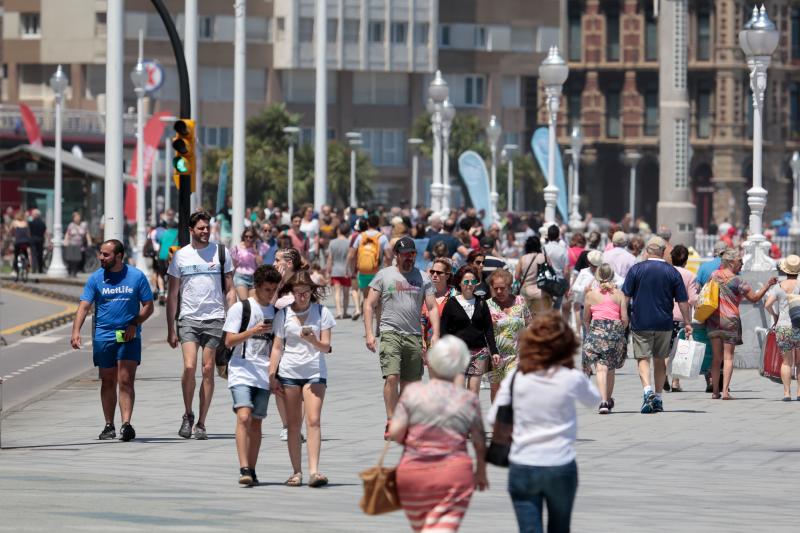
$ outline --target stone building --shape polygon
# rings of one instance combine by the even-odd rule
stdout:
[[[643,154],[637,168],[636,212],[654,225],[659,192],[658,136],[659,128],[659,61],[666,60],[658,46],[658,22],[652,0],[563,0],[562,34],[571,73],[565,85],[559,128],[559,144],[568,147],[570,126],[580,124],[586,139],[581,165],[582,208],[596,216],[619,220],[629,209],[629,171],[621,158],[624,150],[635,150]],[[697,211],[696,225],[706,228],[713,222],[747,223],[746,191],[752,183],[752,100],[744,55],[738,45],[738,33],[751,15],[753,3],[745,0],[693,0],[689,3],[688,34],[688,85],[690,104],[690,184]],[[764,118],[764,186],[769,192],[765,221],[775,219],[791,208],[791,174],[788,164],[793,150],[800,150],[800,21],[800,2],[794,0],[764,1],[768,14],[780,30],[781,38],[770,67]]]

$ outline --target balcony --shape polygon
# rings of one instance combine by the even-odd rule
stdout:
[[[65,140],[72,139],[83,139],[102,143],[105,133],[105,114],[95,111],[64,108],[62,112],[62,134]],[[22,123],[19,105],[2,104],[0,108],[0,137],[26,135]],[[30,107],[39,125],[43,137],[49,138],[54,136],[55,122],[55,109],[48,107]],[[123,133],[126,139],[131,141],[135,138],[136,118],[135,114],[123,114]]]

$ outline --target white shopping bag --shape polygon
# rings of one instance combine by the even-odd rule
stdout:
[[[674,377],[685,378],[693,378],[699,376],[702,363],[705,353],[705,344],[691,340],[677,339],[675,354],[672,360],[671,373]]]

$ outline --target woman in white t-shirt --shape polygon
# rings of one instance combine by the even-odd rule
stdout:
[[[578,485],[575,446],[577,427],[576,401],[588,407],[597,405],[600,400],[598,390],[581,371],[574,368],[574,357],[578,344],[575,334],[557,311],[536,314],[531,324],[519,337],[519,369],[504,379],[489,413],[489,423],[494,424],[499,406],[512,405],[513,423],[508,486],[520,531],[544,531],[542,520],[546,503],[548,519],[547,531],[569,531],[572,509]]]
[[[321,411],[327,383],[327,369],[324,355],[331,352],[331,330],[336,324],[331,312],[320,303],[320,287],[314,283],[306,270],[294,274],[281,288],[281,294],[293,293],[294,302],[277,313],[274,322],[275,337],[270,360],[270,388],[275,394],[284,398],[288,430],[288,447],[293,473],[285,484],[289,486],[302,486],[300,427],[305,406],[309,469],[311,473],[308,486],[319,487],[328,484],[328,479],[318,471],[321,442]]]

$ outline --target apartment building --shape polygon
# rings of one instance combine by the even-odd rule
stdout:
[[[565,85],[558,142],[568,146],[570,126],[580,124],[586,139],[581,166],[583,207],[596,215],[619,219],[628,209],[629,170],[620,157],[627,148],[637,150],[644,156],[638,165],[637,212],[655,224],[659,188],[658,141],[659,121],[658,62],[665,59],[658,47],[657,21],[651,0],[566,0],[566,16],[561,20],[571,74]],[[738,43],[738,33],[751,17],[753,2],[741,0],[693,0],[688,3],[688,83],[690,99],[690,177],[694,203],[697,207],[697,226],[708,228],[711,222],[747,223],[746,190],[752,186],[752,158],[753,106],[746,63]],[[764,182],[769,194],[764,220],[778,218],[791,207],[791,175],[788,165],[792,152],[800,147],[800,1],[765,1],[767,9],[782,35],[770,67],[764,119]]]
[[[537,122],[536,72],[545,50],[559,39],[559,0],[327,0],[328,138],[343,139],[348,131],[359,131],[379,175],[374,186],[375,202],[410,200],[410,158],[406,148],[414,119],[425,111],[427,86],[435,69],[441,69],[451,88],[451,98],[459,113],[476,114],[486,121],[491,113],[500,117],[506,140],[525,146]],[[17,101],[30,105],[42,122],[46,144],[52,136],[53,95],[47,81],[60,63],[71,81],[65,99],[64,145],[79,144],[88,157],[102,159],[105,95],[106,0],[5,0],[3,15],[3,63],[0,81],[0,146],[9,147],[25,139],[19,130]],[[314,0],[249,0],[247,4],[247,29],[246,114],[253,114],[272,102],[285,102],[291,111],[301,114],[301,142],[313,142],[314,110]],[[234,18],[232,0],[204,0],[199,2],[198,87],[199,138],[206,148],[231,144],[232,119]],[[177,71],[167,35],[149,0],[127,0],[125,4],[125,72],[131,71],[137,58],[139,31],[144,31],[144,58],[158,61],[164,71],[164,84],[147,99],[149,111],[178,110]],[[184,0],[164,0],[182,34]],[[136,106],[133,85],[125,75],[125,108]],[[126,118],[126,149],[133,151],[133,115]]]

